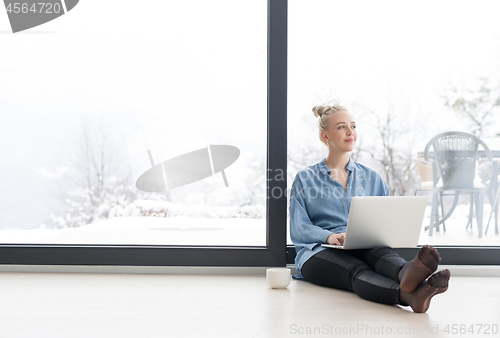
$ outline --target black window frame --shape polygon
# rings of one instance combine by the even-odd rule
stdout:
[[[488,246],[447,246],[433,245],[439,252],[441,258],[440,265],[483,266],[496,266],[500,265],[500,247]],[[397,248],[394,250],[407,260],[412,260],[416,255],[420,247],[420,245],[415,248]],[[292,245],[287,245],[287,264],[294,264],[294,260],[296,255],[295,247]]]
[[[280,171],[286,179],[287,167],[287,46],[288,4],[287,0],[268,0],[268,48],[267,91],[268,95],[267,110],[267,125],[266,246],[247,247],[223,246],[158,246],[126,245],[52,245],[0,244],[0,264],[35,265],[82,265],[153,266],[211,266],[248,267],[281,266],[294,263],[295,247],[286,244],[287,184],[286,180],[273,180],[273,173]],[[442,259],[441,264],[450,265],[500,265],[500,247],[490,246],[435,246],[440,252]],[[405,259],[412,259],[419,248],[396,249]],[[280,191],[280,194],[271,194],[272,191]]]
[[[268,24],[267,31],[267,125],[266,216],[266,246],[245,247],[239,246],[183,246],[103,245],[56,245],[0,244],[0,264],[35,265],[94,265],[105,266],[109,265],[124,266],[243,266],[247,267],[286,266],[286,179],[279,180],[273,180],[273,174],[279,171],[286,177],[287,149],[287,0],[268,0],[267,9]],[[280,194],[271,194],[272,191],[280,191]]]

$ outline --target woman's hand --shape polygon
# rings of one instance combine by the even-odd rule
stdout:
[[[327,244],[336,245],[341,245],[344,243],[345,233],[334,233],[336,234],[332,234],[327,237]]]

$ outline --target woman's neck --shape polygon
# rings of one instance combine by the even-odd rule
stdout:
[[[345,170],[346,167],[349,162],[349,153],[345,153],[338,155],[334,155],[336,154],[329,153],[325,161],[325,162],[330,169]]]

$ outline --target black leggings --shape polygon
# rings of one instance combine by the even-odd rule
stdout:
[[[390,247],[377,247],[372,249],[343,250],[339,249],[326,249],[316,254],[306,261],[301,268],[301,272],[305,279],[315,284],[354,292],[360,297],[374,302],[388,304],[401,304],[399,298],[400,287],[398,279],[398,273],[400,269],[407,261],[400,256]]]

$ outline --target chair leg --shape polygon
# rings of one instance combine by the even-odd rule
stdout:
[[[482,234],[483,228],[482,230],[483,214],[483,213],[484,193],[477,193],[476,196],[476,215],[478,230],[478,238],[482,238]]]
[[[495,216],[494,220],[495,222],[495,234],[499,235],[498,221],[499,203],[500,205],[498,198],[499,200],[500,194],[500,185],[499,187],[497,182],[497,193],[495,199],[494,204],[492,207],[492,213],[494,210]],[[490,213],[490,217],[491,219],[491,215]]]
[[[499,234],[498,218],[498,203],[497,206],[495,214],[495,234]]]
[[[439,214],[439,198],[441,195],[440,193],[436,195],[437,197],[435,208],[435,214],[434,229],[437,233],[438,232],[440,231],[440,227],[439,220],[440,219]],[[434,205],[434,196],[433,198],[433,207]]]
[[[435,190],[436,191],[433,191],[432,203],[431,214],[431,218],[429,228],[429,236],[432,236],[435,223],[438,222],[439,218],[438,211],[438,200],[439,192]]]
[[[498,215],[499,203],[500,191],[500,187],[498,188],[497,189],[496,195],[492,203],[492,205],[490,201],[491,207],[491,211],[489,216],[488,219],[487,227],[486,228],[485,233],[487,233],[491,219],[492,214],[495,213],[495,219],[494,217],[495,227],[495,234],[498,234]]]
[[[467,224],[466,229],[470,226],[472,230],[473,215],[474,199],[474,195],[472,192],[470,195],[470,207],[468,223]]]
[[[445,214],[444,209],[443,197],[443,193],[441,191],[440,195],[441,209],[441,210],[443,218],[444,218]],[[445,222],[442,223],[443,227],[443,231],[446,231],[445,224]],[[439,226],[438,227],[439,229]]]
[[[498,187],[497,195],[496,198],[495,209],[495,234],[499,234],[499,224],[498,226],[499,221],[498,219],[499,207],[500,201],[499,203],[500,191],[500,187]]]
[[[499,235],[498,218],[499,206],[498,202],[495,206],[495,234]]]

